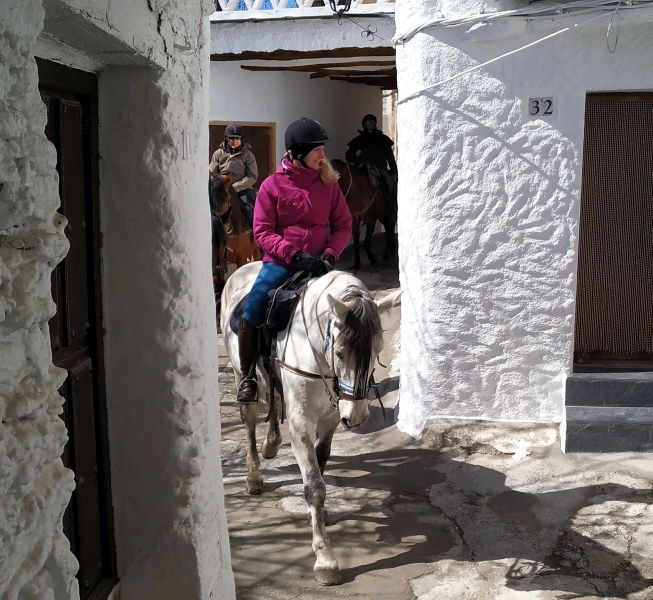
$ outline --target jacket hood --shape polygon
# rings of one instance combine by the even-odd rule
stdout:
[[[277,174],[286,175],[294,183],[299,187],[307,187],[320,178],[320,171],[314,169],[299,167],[293,164],[284,157],[276,171]]]

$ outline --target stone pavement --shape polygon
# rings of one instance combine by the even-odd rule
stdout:
[[[343,585],[326,589],[315,582],[312,571],[314,560],[300,474],[291,450],[286,426],[281,429],[285,440],[276,459],[260,462],[266,486],[261,497],[245,494],[245,438],[234,396],[233,375],[221,345],[222,458],[232,559],[239,600],[314,600],[332,598],[388,600],[482,600],[626,598],[632,600],[653,600],[653,460],[650,454],[562,455],[556,428],[538,425],[447,421],[431,422],[419,442],[399,432],[392,423],[392,409],[384,423],[377,403],[371,405],[371,421],[353,433],[338,429],[325,475],[330,539],[340,564]],[[388,369],[381,373],[386,409],[396,402],[399,366],[399,314],[391,314],[384,319],[387,347],[382,358]],[[358,275],[380,293],[398,284],[391,270],[366,270]],[[266,429],[261,419],[258,435],[262,440]]]

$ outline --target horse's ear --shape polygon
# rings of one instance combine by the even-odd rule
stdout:
[[[343,302],[329,293],[327,293],[327,299],[331,307],[336,314],[339,321],[344,321],[350,309],[348,305]]]
[[[378,299],[375,299],[375,303],[379,312],[383,312],[388,311],[392,308],[401,305],[401,295],[404,291],[400,289],[398,289]]]
[[[231,186],[232,178],[232,174],[227,174],[222,180],[223,185],[225,189],[227,189]]]

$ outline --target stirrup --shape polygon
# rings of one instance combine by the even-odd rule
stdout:
[[[244,405],[258,404],[258,386],[256,377],[248,377],[243,379],[240,383],[237,394],[237,402]]]

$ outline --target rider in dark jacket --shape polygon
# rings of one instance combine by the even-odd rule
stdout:
[[[383,192],[391,219],[396,221],[397,210],[396,187],[398,169],[392,149],[394,142],[380,130],[377,127],[376,117],[372,114],[366,114],[362,120],[363,131],[359,131],[359,135],[348,143],[349,147],[344,157],[347,161],[357,166],[365,163],[375,168],[381,179],[380,188]],[[373,180],[377,178],[370,173],[370,179]],[[378,183],[372,181],[375,187],[379,187]]]
[[[383,176],[389,171],[392,181],[396,181],[398,171],[392,148],[394,144],[392,140],[377,128],[377,121],[375,115],[369,114],[362,118],[363,131],[359,131],[359,135],[348,143],[349,147],[344,158],[349,162],[358,165],[362,163],[367,163],[377,168]]]

